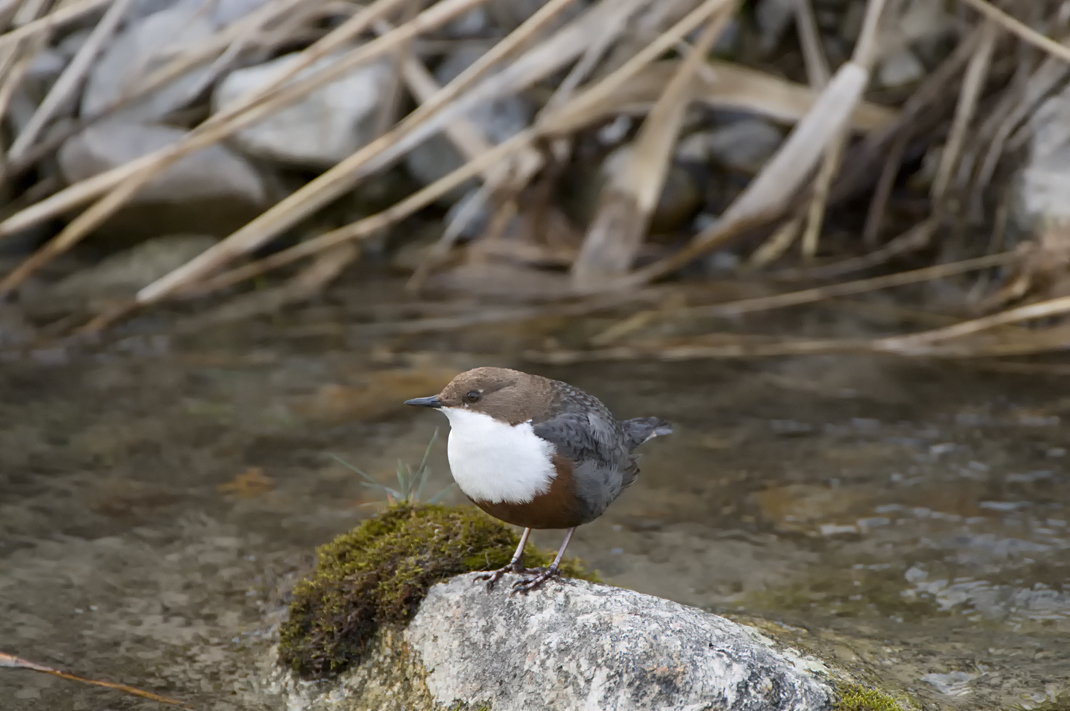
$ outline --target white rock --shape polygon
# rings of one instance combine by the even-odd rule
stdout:
[[[528,126],[532,113],[532,106],[520,96],[512,96],[480,104],[465,117],[482,131],[483,135],[492,143],[499,143],[511,137]],[[428,185],[463,165],[464,160],[448,138],[440,134],[424,142],[409,153],[406,159],[406,166],[411,174],[424,185]],[[441,86],[447,84],[485,53],[485,47],[469,44],[461,47],[444,60],[434,73]],[[449,193],[448,202],[454,202],[464,195],[471,187],[469,183]]]
[[[316,167],[328,167],[344,159],[371,140],[377,113],[392,70],[388,59],[359,67],[338,79],[312,92],[288,107],[280,109],[264,120],[238,132],[232,140],[245,153],[273,160]],[[233,103],[248,92],[266,84],[283,73],[300,58],[296,53],[280,57],[267,63],[231,72],[219,85],[213,96],[213,110],[217,112]],[[331,63],[334,58],[325,58],[297,75],[303,76]]]
[[[1070,223],[1070,89],[1044,101],[1030,118],[1028,127],[1031,133],[1027,158],[1015,181],[1016,196],[1013,205],[1013,218],[1016,227],[1029,231],[1044,227],[1044,223]]]
[[[187,47],[210,37],[216,29],[210,19],[195,6],[184,3],[155,13],[130,25],[111,42],[90,73],[82,98],[81,111],[84,116],[93,116],[113,105],[136,85],[138,81],[179,54]],[[120,113],[146,121],[160,119],[169,113],[190,103],[194,98],[193,93],[206,77],[209,68],[202,66],[181,76],[122,109]]]
[[[113,221],[119,231],[140,236],[156,236],[164,229],[169,232],[191,232],[218,235],[229,233],[261,211],[267,202],[266,188],[259,174],[246,160],[223,146],[216,144],[187,155],[170,166],[143,187]],[[187,134],[183,131],[168,127],[115,120],[94,124],[66,141],[58,153],[60,169],[65,179],[72,183],[95,175],[177,142]]]
[[[158,10],[134,20],[109,44],[92,69],[82,96],[81,111],[84,116],[92,116],[112,105],[154,71],[194,45],[208,38],[224,26],[263,4],[267,0],[220,0],[214,3],[203,0],[182,0],[169,4],[163,2],[147,4],[142,11]],[[158,120],[193,101],[205,86],[211,70],[207,63],[189,71],[120,110],[124,116],[147,122]]]
[[[453,708],[459,701],[468,708],[521,709],[528,711],[647,711],[651,709],[793,710],[828,709],[832,695],[819,676],[825,670],[820,664],[774,648],[772,642],[754,630],[696,609],[636,592],[573,580],[552,584],[527,595],[509,597],[508,585],[518,578],[507,575],[491,593],[470,574],[434,587],[404,632],[382,634],[365,661],[336,682],[298,682],[284,676],[281,685],[288,709],[344,711],[373,708],[382,711],[422,708]]]
[[[919,80],[925,75],[925,68],[913,52],[906,48],[902,48],[881,60],[877,73],[877,80],[882,87],[892,88],[907,85]]]

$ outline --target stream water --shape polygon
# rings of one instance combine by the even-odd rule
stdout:
[[[271,626],[280,619],[285,588],[310,564],[312,549],[373,513],[379,495],[329,455],[336,455],[389,484],[398,458],[416,464],[437,426],[444,437],[446,420],[399,404],[408,397],[432,394],[457,371],[480,364],[512,365],[569,381],[600,397],[621,417],[659,414],[676,422],[678,433],[646,445],[641,477],[601,519],[579,530],[570,548],[615,584],[752,621],[862,676],[910,694],[927,709],[1000,709],[1033,704],[1070,686],[1070,389],[1063,378],[858,356],[789,358],[752,362],[624,363],[552,368],[525,363],[514,354],[528,327],[495,327],[390,345],[349,335],[345,327],[309,329],[314,313],[296,319],[178,337],[133,333],[85,352],[41,351],[0,361],[0,650],[84,676],[121,682],[180,698],[198,709],[277,709],[280,703],[260,690]],[[160,708],[153,702],[28,671],[0,669],[0,709],[34,711]],[[450,483],[443,437],[433,449],[431,493]],[[537,534],[537,544],[556,548],[559,533]]]

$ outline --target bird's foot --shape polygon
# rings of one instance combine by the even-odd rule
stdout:
[[[477,576],[476,579],[480,581],[486,580],[487,591],[490,592],[499,579],[504,575],[508,573],[515,573],[521,575],[539,574],[543,573],[545,569],[541,568],[531,569],[526,568],[518,561],[514,561],[500,569]]]
[[[551,565],[534,576],[514,583],[512,592],[509,595],[514,595],[518,593],[526,593],[540,586],[547,581],[553,579],[560,579],[561,573],[556,565]]]

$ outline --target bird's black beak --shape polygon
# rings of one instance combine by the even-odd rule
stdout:
[[[430,396],[428,397],[424,397],[407,400],[404,404],[412,406],[428,407],[433,408],[441,408],[443,403],[435,396]]]

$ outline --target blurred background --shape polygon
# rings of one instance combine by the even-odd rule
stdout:
[[[270,639],[293,581],[309,568],[315,547],[381,509],[380,496],[333,455],[389,485],[399,460],[416,465],[437,427],[430,493],[449,485],[444,420],[400,402],[437,392],[459,370],[503,364],[567,381],[603,399],[620,418],[654,414],[677,422],[677,433],[647,445],[641,479],[599,520],[581,529],[569,547],[614,583],[740,619],[932,709],[1070,708],[1070,386],[1070,87],[1070,3],[1040,0],[0,0],[0,653],[156,690],[208,708],[278,708],[261,690]],[[141,709],[156,703],[25,671],[2,670],[3,709]]]

